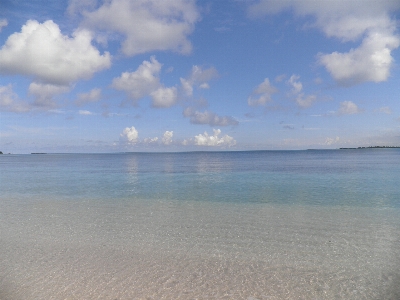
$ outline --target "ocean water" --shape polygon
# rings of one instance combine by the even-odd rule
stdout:
[[[400,149],[342,150],[158,153],[78,154],[0,155],[0,299],[400,299]]]

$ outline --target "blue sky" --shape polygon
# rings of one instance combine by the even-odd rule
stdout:
[[[106,0],[34,1],[0,0],[0,150],[7,153],[54,152],[185,151],[208,150],[241,150],[329,148],[380,145],[400,145],[400,42],[399,27],[400,0],[333,0],[329,1],[293,0],[232,0],[210,1],[170,0]]]

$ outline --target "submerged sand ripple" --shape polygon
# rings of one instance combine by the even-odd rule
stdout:
[[[24,203],[2,200],[0,209],[0,299],[400,299],[400,274],[398,270],[400,254],[400,226],[396,211],[368,209],[305,207],[196,202],[128,201],[113,204],[93,201],[79,202],[66,202],[47,200],[28,201]]]

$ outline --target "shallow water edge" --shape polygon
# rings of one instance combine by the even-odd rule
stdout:
[[[1,199],[0,287],[0,299],[250,299],[398,299],[400,295],[399,283],[400,229],[399,213],[397,209],[375,209],[369,208],[217,203],[193,201],[189,202],[156,200],[142,200],[113,203],[94,200],[70,202],[47,199],[20,204]]]

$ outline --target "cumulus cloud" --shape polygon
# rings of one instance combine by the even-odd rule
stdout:
[[[199,20],[200,16],[194,0],[166,0],[162,1],[154,0],[111,0],[106,2],[97,9],[89,12],[90,4],[86,6],[83,13],[84,19],[83,26],[96,30],[103,30],[107,32],[116,32],[123,35],[125,39],[122,44],[122,52],[126,55],[130,56],[151,51],[170,50],[185,54],[191,53],[192,46],[187,37],[193,32],[195,23]],[[75,9],[71,7],[71,12]]]
[[[209,135],[206,131],[204,134],[200,134],[194,137],[194,141],[195,145],[202,146],[229,146],[227,147],[233,146],[237,143],[236,142],[232,136],[226,135],[225,135],[221,137],[218,136],[222,133],[220,129],[213,129],[213,135]]]
[[[315,95],[305,95],[302,93],[296,97],[296,102],[299,107],[303,108],[307,108],[311,106],[312,106],[313,103],[317,101],[317,96]]]
[[[211,126],[223,126],[238,125],[239,123],[237,120],[232,117],[228,116],[219,116],[213,112],[207,111],[201,112],[197,111],[192,108],[189,107],[184,110],[183,115],[190,118],[190,123],[195,124],[207,124]]]
[[[162,139],[162,143],[165,145],[170,145],[172,143],[173,131],[165,131],[165,133],[163,135]]]
[[[137,143],[138,139],[138,132],[135,128],[134,126],[130,127],[132,128],[126,127],[120,135],[122,141],[130,144],[134,144]]]
[[[300,76],[293,74],[288,81],[288,84],[291,85],[292,89],[292,91],[290,91],[294,94],[297,94],[301,92],[303,88],[303,86],[301,82],[299,81],[300,77]]]
[[[390,69],[394,60],[391,55],[391,51],[399,47],[400,43],[400,38],[391,34],[375,32],[369,34],[363,41],[360,47],[353,49],[346,53],[334,52],[330,54],[319,54],[319,62],[324,65],[333,78],[340,84],[348,86],[366,81],[370,81],[377,82],[386,81],[390,74]]]
[[[16,74],[29,76],[38,82],[56,85],[67,85],[80,79],[88,79],[95,73],[111,66],[111,56],[107,51],[103,55],[91,44],[92,38],[91,33],[86,30],[78,30],[73,33],[71,37],[62,34],[57,24],[50,20],[43,23],[40,23],[34,20],[30,20],[22,27],[21,31],[10,35],[0,51],[0,73],[13,75]]]
[[[202,89],[209,89],[210,87],[208,83],[203,83],[199,85],[199,88]]]
[[[120,142],[126,144],[133,144],[150,145],[154,146],[165,145],[167,146],[173,144],[173,131],[165,131],[161,138],[157,137],[149,138],[150,137],[142,139],[144,140],[139,140],[139,137],[138,132],[133,126],[131,127],[126,127],[120,135]]]
[[[331,138],[330,139],[329,137],[325,139],[325,143],[323,144],[327,145],[331,145],[339,142],[340,140],[340,138],[339,137]]]
[[[257,17],[278,13],[291,8],[297,16],[315,16],[315,21],[313,25],[323,31],[327,37],[335,37],[344,42],[349,41],[356,41],[362,37],[363,41],[360,46],[345,53],[334,52],[330,54],[319,54],[319,61],[339,84],[347,86],[366,81],[378,82],[387,80],[390,74],[390,69],[393,63],[391,52],[400,46],[400,39],[396,33],[396,20],[391,17],[392,12],[400,8],[400,2],[396,0],[356,0],[352,1],[342,0],[319,2],[317,6],[314,1],[302,0],[288,0],[284,1],[260,0],[249,6],[248,12],[250,16]]]
[[[277,76],[276,75],[275,82],[281,82],[286,78],[286,74],[282,74]]]
[[[312,106],[313,103],[317,101],[317,99],[316,95],[306,95],[302,93],[303,89],[303,86],[299,79],[300,79],[300,76],[293,74],[289,79],[287,82],[291,87],[291,90],[289,94],[295,97],[295,101],[298,106],[302,108],[306,108]]]
[[[356,104],[351,101],[344,101],[340,103],[340,107],[338,113],[340,115],[348,115],[361,113],[363,110],[359,108]]]
[[[361,36],[368,30],[375,29],[380,27],[386,28],[392,24],[392,20],[388,16],[388,12],[396,10],[400,8],[400,3],[396,0],[383,0],[379,1],[373,0],[356,0],[350,1],[344,0],[326,1],[322,2],[317,5],[312,1],[304,0],[286,0],[282,1],[266,0],[259,0],[249,6],[248,12],[251,17],[260,17],[269,14],[275,14],[291,8],[295,14],[301,16],[313,15],[316,21],[313,25],[319,28],[329,37],[335,37],[345,40],[343,41],[355,40]]]
[[[69,0],[68,3],[67,11],[69,15],[73,15],[72,16],[80,13],[84,11],[93,10],[95,9],[97,4],[97,0]]]
[[[90,92],[86,93],[79,93],[78,96],[77,100],[75,102],[76,105],[80,106],[84,105],[88,103],[95,102],[99,101],[101,97],[101,89],[99,88],[94,88],[96,89],[92,89]]]
[[[189,96],[189,97],[193,95],[193,86],[189,81],[189,80],[182,78],[180,78],[181,85],[182,89],[184,92],[185,96]]]
[[[173,106],[177,101],[178,100],[177,93],[177,88],[175,87],[168,87],[170,88],[165,87],[161,87],[151,93],[152,101],[152,106],[154,107],[161,108],[165,108]]]
[[[142,141],[146,144],[148,144],[157,143],[158,139],[158,137],[153,137],[155,138],[146,138]]]
[[[0,19],[0,33],[2,30],[2,28],[7,26],[8,25],[8,21],[5,19]]]
[[[161,70],[162,64],[158,62],[154,56],[152,56],[149,61],[145,61],[140,65],[136,71],[132,72],[124,72],[120,77],[114,78],[112,83],[112,87],[118,90],[121,90],[127,93],[130,98],[136,102],[138,100],[148,95],[158,89],[160,86],[159,74]]]
[[[175,87],[166,87],[160,83],[159,75],[160,75],[162,64],[158,62],[154,56],[152,56],[149,61],[144,61],[135,72],[125,72],[119,77],[113,79],[112,83],[112,87],[118,90],[124,91],[133,102],[132,104],[136,104],[138,100],[147,96],[150,96],[152,100],[152,106],[156,108],[167,108],[172,106],[178,102],[178,89]]]
[[[3,111],[7,111],[21,113],[25,112],[30,111],[31,108],[29,104],[20,100],[17,95],[17,94],[13,92],[12,85],[10,84],[6,86],[0,86],[0,109]]]
[[[34,80],[29,87],[29,94],[35,97],[34,102],[30,105],[24,105],[24,110],[35,109],[43,109],[45,110],[54,109],[57,105],[54,99],[55,96],[69,91],[73,82],[82,79],[88,79],[96,72],[111,66],[111,56],[107,52],[102,55],[91,43],[92,37],[89,31],[83,30],[78,30],[73,33],[71,37],[62,34],[57,24],[50,20],[43,23],[40,23],[34,20],[30,20],[22,27],[21,31],[10,35],[0,50],[0,74],[15,75],[22,75],[30,77]]]
[[[33,82],[29,86],[29,93],[35,97],[34,105],[43,109],[48,109],[55,108],[57,105],[54,99],[53,99],[56,95],[68,92],[70,90],[69,86],[63,86],[51,84],[45,84]]]
[[[254,90],[252,94],[248,99],[248,105],[253,106],[260,106],[264,105],[272,100],[271,98],[272,94],[279,92],[276,88],[271,85],[269,79],[265,77],[265,80]]]
[[[200,66],[193,66],[191,72],[191,73],[187,79],[183,78],[180,78],[182,88],[186,96],[192,96],[194,87],[198,87],[201,89],[207,89],[210,87],[209,86],[208,82],[213,79],[217,77],[218,77],[218,73],[216,69],[213,67],[209,67],[211,68],[204,69]]]
[[[10,84],[6,86],[0,86],[0,102],[1,106],[5,106],[4,107],[12,105],[15,101],[17,97],[17,95],[13,92],[11,84]]]
[[[27,112],[35,110],[46,110],[55,113],[59,113],[59,110],[56,110],[57,104],[53,98],[56,94],[65,93],[69,91],[69,86],[61,86],[49,84],[42,84],[33,82],[29,86],[28,90],[30,95],[34,96],[35,99],[33,103],[29,103],[18,98],[17,94],[14,93],[10,84],[6,86],[0,86],[0,106],[2,110],[20,113]]]

